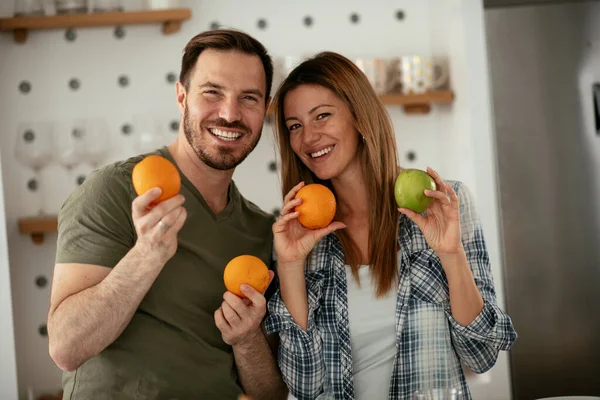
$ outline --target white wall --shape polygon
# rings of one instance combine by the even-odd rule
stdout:
[[[8,246],[5,227],[5,212],[3,187],[0,181],[0,360],[0,398],[5,399],[15,399],[17,396],[17,380],[13,325],[13,311],[11,293],[11,285],[8,252]],[[0,161],[0,172],[2,170]]]
[[[182,2],[193,6],[193,17],[176,36],[162,36],[158,26],[126,27],[126,36],[120,40],[115,39],[111,28],[78,29],[75,42],[64,41],[64,31],[32,32],[26,45],[16,45],[9,34],[0,34],[0,52],[7,61],[0,77],[0,109],[5,114],[0,123],[0,143],[3,171],[2,181],[6,195],[6,221],[10,251],[20,397],[32,386],[37,392],[54,390],[60,386],[60,374],[47,355],[47,339],[39,335],[38,328],[46,319],[50,285],[40,289],[33,284],[37,275],[51,279],[56,235],[49,235],[43,245],[37,246],[17,232],[17,218],[34,213],[37,207],[36,196],[26,188],[32,172],[18,165],[13,153],[18,122],[25,120],[63,120],[83,116],[104,116],[109,123],[112,148],[106,162],[123,158],[134,153],[135,135],[125,136],[120,133],[121,124],[132,123],[132,114],[150,110],[159,117],[164,128],[179,117],[175,103],[174,88],[164,77],[169,72],[178,73],[183,46],[194,34],[209,28],[212,22],[244,30],[263,42],[274,56],[299,56],[332,49],[349,57],[383,57],[407,54],[432,54],[448,61],[456,102],[450,106],[434,106],[431,115],[408,116],[398,107],[388,107],[396,129],[401,165],[425,169],[429,164],[447,178],[462,180],[474,191],[484,226],[501,304],[503,299],[498,232],[491,122],[482,8],[480,0],[380,0],[367,2],[358,0],[284,2],[273,0],[260,0],[248,3],[231,0]],[[266,127],[263,139],[255,151],[237,170],[234,177],[242,193],[269,212],[280,205],[278,176],[266,168],[274,156],[270,128]],[[75,185],[75,176],[90,172],[91,166],[81,165],[70,173],[56,165],[44,169],[42,182],[46,189],[45,207],[55,214],[65,196]],[[475,398],[505,400],[510,397],[506,362],[503,355],[486,380],[471,385]],[[17,87],[23,79],[31,82],[32,90],[27,96],[20,93]],[[123,89],[116,84],[120,74],[129,75],[130,85]],[[67,83],[72,77],[81,80],[80,90],[71,91]],[[360,15],[359,24],[349,23],[352,12]],[[313,17],[313,25],[305,28],[303,21],[305,16]],[[268,22],[264,31],[256,26],[261,17]],[[405,20],[396,20],[396,10],[404,10]],[[418,156],[412,163],[408,160],[407,153],[412,150]],[[166,128],[164,142],[173,138]],[[5,266],[0,273],[7,273]]]

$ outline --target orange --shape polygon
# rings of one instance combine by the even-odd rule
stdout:
[[[162,191],[161,195],[151,204],[155,205],[178,194],[181,186],[181,181],[179,173],[175,165],[164,157],[156,155],[151,155],[146,157],[135,165],[132,172],[132,183],[137,194],[141,195],[147,191],[155,187],[160,187]]]
[[[299,206],[295,207],[295,211],[299,212],[298,221],[305,227],[309,229],[320,229],[329,225],[334,218],[336,211],[336,202],[335,197],[331,190],[325,186],[320,184],[308,184],[300,189],[295,197],[304,199]]]
[[[224,272],[224,282],[227,290],[243,298],[247,297],[241,292],[240,285],[246,284],[252,287],[258,292],[262,294],[267,288],[269,284],[269,274],[267,266],[260,258],[250,255],[241,255],[232,259],[226,266]]]

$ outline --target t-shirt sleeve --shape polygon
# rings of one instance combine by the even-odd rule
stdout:
[[[112,268],[123,258],[135,243],[135,231],[131,215],[131,203],[135,195],[131,182],[131,177],[121,165],[111,165],[94,172],[69,196],[61,208],[58,217],[58,234],[56,258],[56,263],[78,263],[99,265]]]

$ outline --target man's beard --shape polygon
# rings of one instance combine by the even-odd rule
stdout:
[[[208,146],[203,145],[202,131],[206,131],[208,135],[212,135],[208,131],[208,127],[215,128],[233,128],[242,131],[242,137],[236,140],[244,141],[247,140],[247,136],[251,134],[251,129],[238,120],[230,123],[223,119],[205,121],[199,126],[193,123],[186,108],[184,112],[184,132],[188,142],[201,161],[210,167],[217,170],[229,170],[234,168],[246,159],[246,158],[256,146],[261,136],[262,130],[262,125],[258,133],[252,142],[247,143],[245,148],[243,148],[241,154],[237,155],[234,153],[240,149],[238,148],[234,150],[226,147]],[[214,152],[210,150],[214,148]],[[205,141],[210,139],[206,138]]]

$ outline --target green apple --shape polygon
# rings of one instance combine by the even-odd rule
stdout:
[[[436,191],[436,184],[433,178],[425,171],[417,169],[404,169],[397,177],[394,190],[396,202],[400,208],[406,208],[414,211],[418,213],[423,213],[429,206],[434,199],[423,194],[425,189]]]

